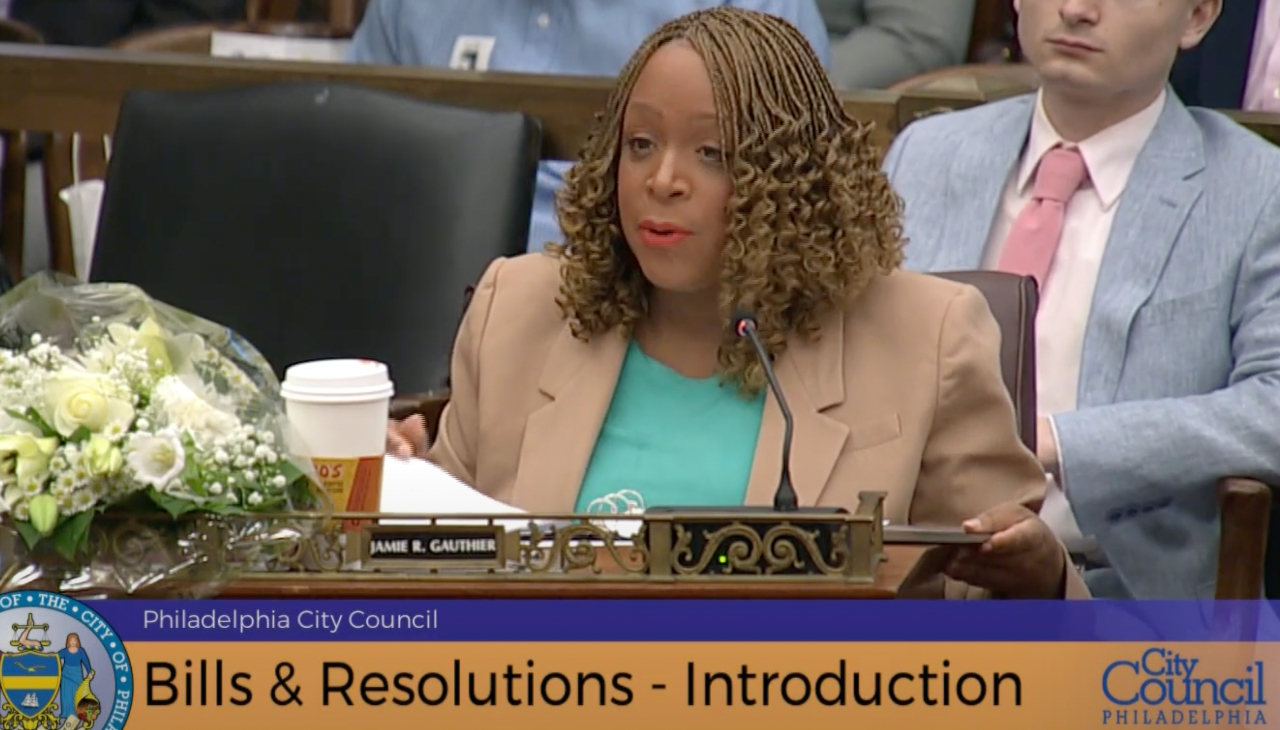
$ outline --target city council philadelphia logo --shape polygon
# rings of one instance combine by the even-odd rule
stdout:
[[[0,730],[122,730],[130,712],[134,681],[126,649],[116,633],[93,609],[63,595],[40,591],[22,591],[0,594],[0,635],[12,632],[6,645],[0,645]]]
[[[1101,688],[1105,704],[1101,719],[1103,725],[1168,725],[1267,726],[1264,661],[1256,660],[1215,671],[1198,657],[1165,648],[1151,647],[1133,655],[1110,662],[1102,671]]]

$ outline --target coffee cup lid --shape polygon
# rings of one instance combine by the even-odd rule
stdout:
[[[389,377],[387,365],[376,361],[359,359],[333,359],[299,363],[287,368],[281,388],[282,396],[288,399],[306,401],[342,401],[373,400],[390,397],[394,392],[394,387]]]

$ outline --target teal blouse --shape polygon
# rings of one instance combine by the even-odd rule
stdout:
[[[764,394],[746,400],[733,384],[722,385],[717,377],[702,379],[685,377],[645,354],[633,340],[629,345],[619,378],[581,487],[575,512],[608,512],[600,505],[626,489],[640,494],[644,508],[682,506],[736,506],[744,503],[763,412]],[[623,500],[616,499],[620,512],[627,507]]]

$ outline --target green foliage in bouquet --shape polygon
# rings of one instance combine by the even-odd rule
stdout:
[[[32,550],[47,542],[69,561],[85,556],[94,517],[108,510],[241,515],[317,508],[321,498],[305,464],[286,455],[287,423],[274,370],[248,342],[229,330],[154,300],[133,285],[84,284],[46,274],[28,280],[0,298],[0,512]]]

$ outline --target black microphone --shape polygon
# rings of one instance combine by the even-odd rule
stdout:
[[[759,338],[756,321],[752,315],[740,309],[735,311],[732,322],[734,331],[740,336],[749,339],[762,366],[768,384],[777,402],[784,421],[782,463],[779,484],[774,496],[774,509],[778,511],[795,511],[797,507],[797,496],[791,481],[790,463],[794,420],[772,367],[770,355]]]

